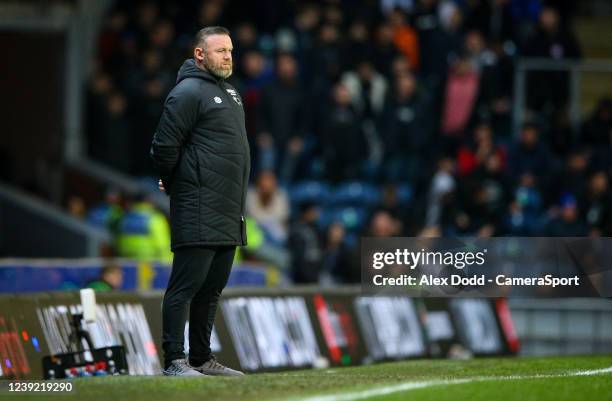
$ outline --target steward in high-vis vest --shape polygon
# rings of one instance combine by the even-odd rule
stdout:
[[[149,201],[140,197],[124,214],[118,224],[118,232],[116,244],[119,256],[141,260],[156,261],[167,263],[172,262],[172,254],[170,250],[170,231],[168,222],[165,215],[155,208],[155,206]]]

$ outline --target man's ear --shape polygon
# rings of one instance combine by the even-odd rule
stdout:
[[[204,49],[200,47],[195,47],[194,50],[194,59],[196,59],[198,61],[203,62],[204,58]]]

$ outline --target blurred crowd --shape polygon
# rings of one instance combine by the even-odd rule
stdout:
[[[527,82],[527,118],[518,136],[511,134],[514,60],[521,56],[557,59],[580,59],[582,51],[570,25],[575,1],[491,0],[272,1],[242,2],[217,0],[117,2],[105,21],[88,87],[88,140],[90,156],[134,176],[156,176],[147,152],[167,94],[173,86],[178,66],[191,55],[194,33],[203,26],[222,25],[231,29],[234,46],[234,74],[230,79],[243,98],[252,157],[252,184],[247,200],[249,246],[240,250],[241,258],[277,265],[295,283],[360,281],[358,237],[406,235],[553,236],[612,235],[610,191],[612,120],[612,100],[603,98],[576,133],[568,120],[569,81],[567,72],[530,72]]]

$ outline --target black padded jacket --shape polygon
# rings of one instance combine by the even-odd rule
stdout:
[[[187,246],[247,245],[244,214],[245,201],[250,169],[250,154],[245,125],[244,112],[240,95],[231,85],[197,66],[193,59],[187,59],[179,70],[177,83],[166,99],[162,115],[153,138],[150,154],[160,173],[166,192],[170,197],[170,214],[172,250]]]

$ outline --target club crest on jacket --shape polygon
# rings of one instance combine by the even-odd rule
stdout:
[[[233,89],[226,89],[226,90],[232,97],[237,104],[242,105],[241,99],[240,98],[236,91]]]

